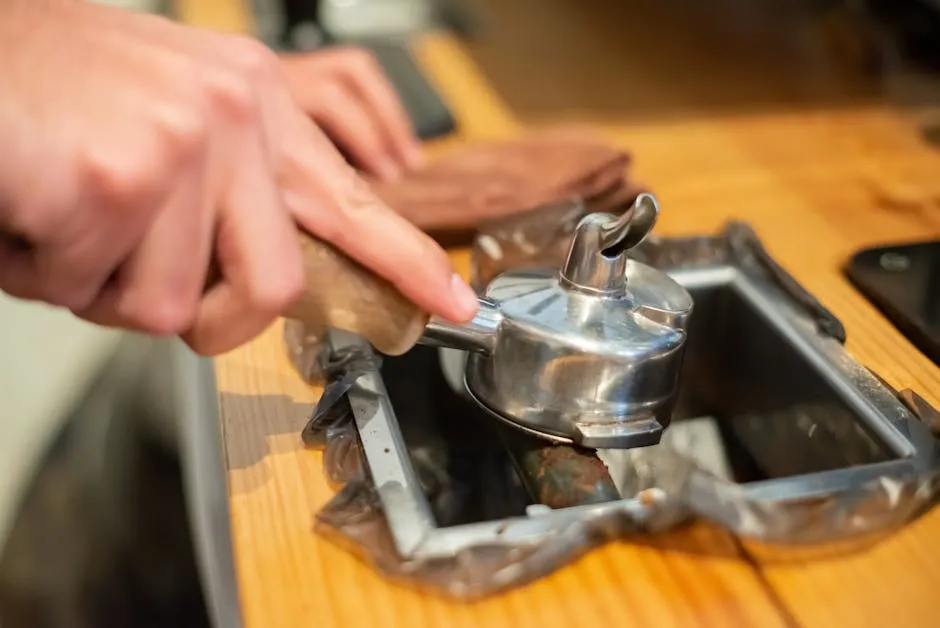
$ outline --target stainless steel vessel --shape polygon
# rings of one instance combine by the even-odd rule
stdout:
[[[519,269],[498,276],[485,290],[478,315],[469,325],[459,326],[432,319],[420,342],[468,351],[465,379],[466,390],[480,405],[498,417],[542,437],[592,448],[629,448],[656,444],[668,425],[677,393],[686,337],[686,326],[694,305],[690,294],[666,273],[628,258],[628,251],[643,240],[655,224],[659,209],[654,196],[643,193],[622,216],[596,212],[583,217],[574,234],[562,269]]]

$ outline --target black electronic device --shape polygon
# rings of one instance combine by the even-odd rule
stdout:
[[[865,248],[852,256],[845,270],[851,282],[921,351],[940,366],[940,239],[926,241],[902,243]]]

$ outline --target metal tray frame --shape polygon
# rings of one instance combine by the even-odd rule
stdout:
[[[840,493],[850,487],[886,476],[901,479],[912,479],[940,468],[940,448],[928,425],[907,406],[897,393],[848,354],[838,336],[842,326],[833,318],[821,326],[819,312],[828,313],[791,278],[771,262],[769,273],[767,263],[725,255],[707,262],[668,264],[665,270],[689,290],[720,286],[730,287],[803,357],[806,363],[818,373],[854,413],[897,457],[885,462],[749,483],[740,485],[750,498],[775,502],[793,502]],[[587,515],[623,509],[635,520],[643,521],[650,509],[636,498],[554,510],[543,507],[531,508],[526,516],[448,527],[438,527],[429,504],[420,487],[380,372],[377,368],[362,375],[347,393],[367,462],[379,495],[397,551],[403,558],[422,559],[445,557],[477,544],[531,542]],[[371,350],[359,336],[332,329],[325,339],[326,349],[336,352],[352,348]],[[708,505],[711,509],[734,508],[717,503]],[[794,297],[794,290],[801,291],[802,299]]]

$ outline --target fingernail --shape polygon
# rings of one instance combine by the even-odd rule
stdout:
[[[459,318],[463,321],[469,320],[476,314],[479,304],[476,293],[463,279],[459,274],[453,273],[451,280],[451,291],[457,305],[457,311]]]

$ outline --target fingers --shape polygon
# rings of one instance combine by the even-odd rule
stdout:
[[[215,244],[217,259],[223,275],[220,283],[210,289],[203,299],[194,326],[181,337],[197,352],[206,355],[215,355],[232,349],[258,335],[298,297],[303,287],[303,267],[295,228],[288,213],[282,207],[261,134],[262,128],[257,127],[242,129],[244,150],[239,153],[222,201]]]
[[[147,212],[129,211],[116,205],[109,192],[93,179],[84,182],[84,192],[79,198],[78,206],[67,212],[49,228],[41,227],[31,239],[35,245],[23,238],[10,236],[0,237],[0,289],[18,298],[43,301],[73,310],[86,308],[93,302],[113,272],[133,248],[147,227]],[[108,219],[94,225],[83,219],[84,213],[96,209],[107,215]],[[141,196],[139,200],[141,205],[160,201],[158,197]]]
[[[282,198],[297,223],[309,233],[333,244],[352,258],[391,282],[408,298],[428,312],[456,322],[465,322],[475,314],[478,304],[475,293],[455,274],[447,254],[429,237],[381,202],[342,157],[320,129],[298,109],[285,84],[269,77],[260,86],[270,146],[278,150],[278,178]]]
[[[79,317],[101,325],[134,329],[158,335],[175,335],[190,329],[195,320],[210,253],[213,213],[205,176],[206,169],[205,150],[189,159],[189,167],[182,169],[175,191],[163,208],[157,212],[148,232],[128,259],[90,305],[73,311]]]
[[[372,121],[372,125],[383,137],[382,152],[386,159],[396,162],[401,170],[417,168],[422,160],[420,144],[414,133],[409,116],[404,109],[397,93],[372,55],[367,51],[356,48],[335,48],[311,54],[282,56],[282,64],[291,92],[298,105],[319,124],[345,113],[345,109],[335,109],[329,98],[324,98],[322,92],[325,85],[332,84],[342,89]],[[347,153],[362,153],[366,148],[359,149],[357,136],[348,136],[349,140],[333,137]],[[374,175],[383,176],[382,171],[372,171]],[[367,163],[362,166],[372,169]]]
[[[430,313],[455,322],[465,322],[475,315],[478,305],[475,293],[454,272],[448,256],[434,241],[380,201],[353,169],[336,157],[335,152],[316,127],[302,119],[296,130],[287,136],[298,139],[288,147],[291,151],[284,175],[285,200],[298,223],[312,234],[332,243],[351,257],[393,283],[405,296]]]
[[[347,49],[335,51],[338,55],[343,55],[340,71],[345,78],[349,87],[375,115],[378,122],[378,126],[385,131],[388,144],[402,162],[410,168],[417,167],[421,159],[420,147],[415,135],[410,119],[403,107],[397,92],[374,57],[364,50]]]
[[[256,336],[297,297],[303,283],[303,268],[293,222],[280,200],[273,168],[266,145],[262,86],[250,82],[263,69],[263,57],[254,47],[243,45],[231,53],[240,55],[240,63],[233,70],[221,65],[206,73],[199,102],[207,111],[204,141],[196,144],[200,149],[187,155],[189,162],[178,164],[174,197],[159,210],[146,236],[116,276],[115,280],[92,305],[76,314],[94,322],[163,335],[177,334],[198,353],[212,355],[228,351]],[[206,274],[213,254],[222,274],[219,283],[206,289]],[[189,43],[192,55],[199,52],[199,46]]]
[[[354,164],[385,180],[394,180],[402,175],[401,161],[389,155],[381,125],[370,110],[363,106],[362,101],[340,83],[333,83],[325,86],[320,93],[320,113],[317,117],[317,122],[336,144],[345,148]]]
[[[355,173],[350,172],[345,179],[348,183],[334,192],[340,200],[344,214],[355,228],[343,231],[334,238],[334,242],[366,266],[376,269],[405,295],[427,311],[455,322],[466,322],[476,313],[478,306],[477,296],[453,270],[450,259],[435,241],[404,218],[384,205],[368,189]]]

